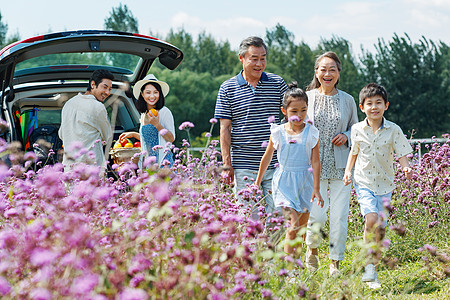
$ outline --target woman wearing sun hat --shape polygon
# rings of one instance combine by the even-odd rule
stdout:
[[[141,141],[141,149],[147,152],[146,157],[151,156],[156,156],[159,167],[166,160],[170,162],[170,166],[173,162],[173,157],[169,146],[175,139],[175,133],[174,120],[171,111],[165,105],[165,98],[169,91],[169,86],[166,82],[160,81],[151,73],[143,79],[139,81],[134,85],[133,94],[137,100],[135,104],[139,112],[141,113],[139,133],[133,132],[122,133],[119,138],[119,143],[127,138],[135,138]],[[139,163],[142,166],[143,157]]]

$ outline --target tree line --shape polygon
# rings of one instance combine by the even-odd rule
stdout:
[[[401,36],[395,34],[388,42],[380,38],[375,45],[375,51],[371,52],[361,49],[362,53],[358,57],[353,53],[351,43],[342,37],[333,36],[329,39],[321,39],[317,46],[312,47],[304,42],[296,43],[294,34],[278,23],[274,28],[267,29],[263,37],[268,47],[268,54],[266,71],[275,73],[283,77],[287,83],[296,80],[304,89],[312,79],[314,72],[314,64],[316,57],[326,51],[335,51],[343,64],[338,87],[352,95],[357,103],[360,89],[369,82],[376,82],[385,86],[389,94],[390,105],[385,117],[400,125],[408,137],[421,138],[441,135],[450,132],[450,46],[440,41],[432,41],[423,36],[418,42],[413,42],[406,33]],[[218,41],[211,35],[204,32],[195,37],[183,29],[171,30],[165,37],[149,33],[174,45],[183,51],[184,59],[180,66],[173,71],[167,69],[157,62],[150,69],[159,79],[167,82],[171,89],[165,103],[172,111],[177,125],[185,121],[192,121],[196,125],[191,130],[191,136],[199,136],[210,129],[209,119],[213,117],[217,93],[221,83],[239,72],[242,67],[238,59],[238,49],[233,49],[228,41]],[[111,10],[104,23],[104,29],[134,32],[138,32],[138,21],[126,5],[121,4]],[[18,33],[6,39],[7,24],[3,23],[0,15],[0,43],[4,44],[20,38]],[[177,142],[186,137],[185,132],[177,132]],[[218,135],[218,128],[214,129],[213,135]],[[360,113],[360,121],[364,117]]]

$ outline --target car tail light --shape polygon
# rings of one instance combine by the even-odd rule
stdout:
[[[151,39],[156,40],[160,40],[157,38],[145,35],[134,33],[131,35],[138,37],[148,38]]]
[[[25,43],[33,43],[37,41],[41,41],[44,40],[45,35],[41,35],[39,36],[38,36],[30,38],[24,40],[18,41],[7,46],[3,48],[0,52],[0,56],[9,49],[19,44]]]

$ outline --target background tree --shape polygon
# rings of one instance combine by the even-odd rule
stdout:
[[[20,40],[20,36],[18,31],[9,36],[7,36],[8,30],[8,25],[2,21],[2,15],[0,12],[0,49],[8,45],[17,41]]]
[[[283,77],[286,82],[288,82],[299,79],[295,78],[294,54],[296,50],[296,46],[294,42],[294,34],[286,29],[283,25],[277,24],[274,28],[266,30],[265,42],[267,46],[267,64],[266,71],[277,74]]]
[[[314,72],[314,63],[317,56],[327,51],[335,51],[341,59],[343,69],[341,73],[339,88],[351,94],[357,101],[361,87],[370,82],[378,82],[386,87],[390,96],[390,107],[386,114],[387,118],[399,124],[406,133],[415,131],[415,138],[438,136],[449,131],[450,125],[450,48],[446,43],[429,41],[424,37],[417,43],[413,43],[408,36],[402,37],[395,35],[391,41],[378,40],[373,53],[362,49],[362,55],[357,58],[352,51],[351,43],[343,38],[334,35],[329,39],[321,39],[318,45],[314,48],[304,42],[296,43],[294,34],[278,23],[275,27],[266,30],[265,41],[268,46],[268,62],[266,70],[282,76],[287,83],[295,79],[303,89],[312,79]],[[171,90],[167,98],[167,104],[174,114],[176,126],[187,119],[197,126],[190,132],[195,136],[209,130],[209,119],[213,116],[218,89],[222,82],[238,73],[242,67],[238,59],[238,49],[232,49],[228,41],[218,41],[211,35],[204,32],[194,37],[182,28],[175,31],[171,29],[166,37],[158,37],[180,48],[184,54],[183,62],[175,71],[169,71],[156,60],[151,70],[157,77],[169,83]],[[80,59],[79,55],[73,57],[69,54],[61,54],[29,60],[21,67],[31,67],[44,64],[69,63],[106,64],[133,69],[138,59],[122,53],[100,57],[95,54],[88,53]],[[109,30],[131,32],[138,32],[138,21],[126,5],[121,4],[113,9],[105,19],[104,28]],[[20,39],[19,32],[7,37],[8,25],[3,22],[0,13],[0,44],[3,46]],[[177,131],[177,142],[185,137],[185,133]],[[218,127],[213,134],[218,135]]]
[[[352,48],[350,42],[343,38],[333,35],[331,39],[327,40],[323,39],[320,40],[317,51],[317,56],[327,51],[331,51],[335,52],[338,56],[340,60],[342,65],[342,69],[339,80],[339,89],[340,89],[352,95],[355,99],[357,101],[360,89],[365,85],[360,75],[359,65],[352,52]]]
[[[164,40],[170,43],[183,51],[183,60],[181,64],[177,67],[176,71],[187,70],[194,71],[195,67],[195,62],[196,53],[195,44],[192,35],[184,30],[184,28],[180,28],[176,33],[172,28],[164,39]],[[158,64],[161,69],[166,68],[159,64]]]
[[[166,99],[166,105],[173,112],[176,131],[176,142],[180,142],[183,138],[187,138],[186,133],[178,131],[178,126],[185,121],[190,121],[194,123],[195,127],[191,129],[191,137],[199,136],[204,132],[209,131],[210,127],[209,119],[214,117],[215,104],[219,87],[222,82],[230,77],[227,75],[212,77],[209,72],[198,73],[187,70],[183,70],[175,72],[167,69],[159,71],[158,78],[166,82],[170,85],[170,92]],[[218,124],[214,130],[213,135],[219,135]]]
[[[209,72],[213,76],[217,76],[227,74],[232,74],[234,69],[239,63],[237,53],[232,52],[230,49],[230,44],[227,42],[223,43],[217,42],[211,35],[207,35],[204,32],[199,34],[196,45],[196,55],[194,59],[195,63],[195,71],[200,73]]]
[[[8,29],[8,25],[2,21],[2,16],[0,12],[0,45],[2,49],[6,44],[6,37]]]
[[[438,45],[424,37],[417,43],[413,43],[407,34],[402,38],[395,34],[392,40],[387,43],[381,38],[376,46],[376,53],[372,54],[365,52],[362,58],[363,74],[366,82],[377,82],[385,86],[390,96],[390,105],[386,117],[401,126],[405,133],[415,131],[415,137],[428,137],[448,132],[449,128],[450,97],[449,80],[449,47],[442,43]]]
[[[127,5],[123,5],[120,3],[118,7],[113,7],[110,13],[110,17],[105,18],[104,25],[105,29],[117,31],[130,32],[137,33],[139,32],[138,25],[138,20],[133,16],[132,12],[128,9]]]
[[[105,18],[104,24],[104,28],[108,30],[127,32],[138,33],[138,20],[133,16],[132,12],[128,9],[127,5],[123,5],[120,3],[118,7],[113,7],[110,13],[110,17]],[[108,57],[111,61],[113,66],[123,67],[128,69],[133,70],[137,63],[138,58],[132,57],[126,54],[115,53],[113,54],[109,54]]]

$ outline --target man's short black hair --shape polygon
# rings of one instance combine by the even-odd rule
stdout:
[[[94,81],[95,85],[98,86],[104,78],[105,79],[114,80],[114,76],[109,70],[103,69],[96,69],[92,74],[89,80],[87,91],[91,91],[91,82]]]

